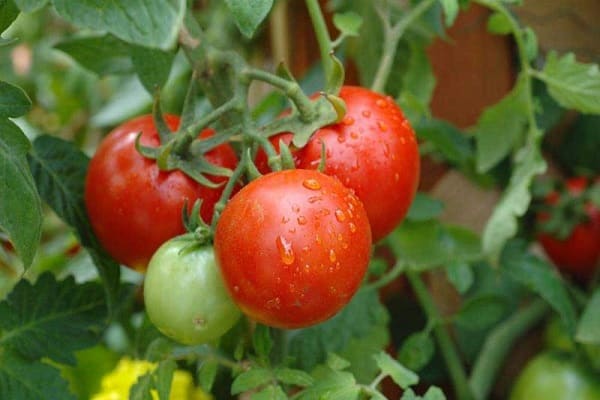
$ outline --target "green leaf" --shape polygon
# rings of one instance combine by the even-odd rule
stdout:
[[[169,77],[175,54],[154,49],[138,46],[131,46],[130,50],[133,63],[136,72],[140,80],[146,89],[150,94],[154,94],[158,88],[162,88]]]
[[[257,355],[262,358],[268,359],[270,353],[273,347],[273,341],[271,337],[270,328],[267,326],[258,323],[254,331],[252,339],[254,349]]]
[[[133,47],[112,35],[107,34],[100,36],[77,37],[68,39],[57,44],[55,48],[64,52],[85,68],[101,76],[112,74],[120,74],[131,73],[134,69],[130,55],[130,48]]]
[[[0,34],[4,31],[12,24],[19,14],[19,11],[13,0],[0,0]]]
[[[434,145],[437,151],[441,153],[444,158],[456,165],[460,167],[465,167],[473,161],[475,152],[472,144],[466,136],[459,130],[448,122],[440,120],[427,118],[420,121],[415,125],[415,131],[420,139],[426,140]]]
[[[215,381],[219,367],[219,362],[216,360],[209,359],[202,362],[199,366],[197,374],[198,378],[198,383],[201,388],[206,392],[210,392],[215,382]]]
[[[118,304],[120,273],[119,265],[107,255],[98,242],[91,228],[87,215],[83,196],[85,191],[85,180],[89,158],[72,143],[52,136],[41,135],[34,142],[32,151],[29,158],[30,167],[41,196],[54,212],[64,221],[75,230],[82,245],[87,248],[95,264],[104,283],[107,294],[109,307],[112,312],[116,304]]]
[[[487,26],[487,30],[491,33],[502,35],[508,34],[512,32],[512,25],[510,21],[506,15],[500,12],[495,12],[488,17]]]
[[[448,263],[446,270],[446,274],[451,284],[456,288],[459,293],[463,294],[472,286],[474,279],[474,275],[472,270],[469,264],[463,261],[456,261]]]
[[[267,16],[273,4],[273,0],[224,0],[232,13],[239,30],[246,37],[251,38],[260,25]]]
[[[171,49],[175,45],[182,23],[186,7],[186,0],[162,0],[142,1],[138,0],[125,3],[117,1],[107,1],[100,4],[95,0],[81,0],[77,1],[65,0],[53,0],[54,7],[61,17],[79,27],[108,32],[127,42],[153,48],[159,48],[165,50]]]
[[[475,130],[477,168],[479,172],[486,172],[496,165],[513,150],[515,146],[523,137],[528,120],[527,107],[527,91],[522,79],[515,86],[512,91],[496,104],[486,109],[478,120]]]
[[[330,369],[340,371],[344,370],[350,367],[351,363],[349,361],[342,357],[334,353],[329,353],[326,360],[326,364]]]
[[[446,400],[446,396],[440,388],[433,386],[431,386],[424,395],[422,400]]]
[[[135,383],[135,384],[130,387],[129,394],[129,400],[154,400],[151,392],[154,388],[154,385],[152,371],[150,371],[139,377]]]
[[[19,87],[3,81],[0,81],[0,118],[15,118],[23,115],[27,113],[31,106],[31,101],[23,89]]]
[[[23,12],[30,13],[38,10],[45,6],[48,2],[48,0],[14,0],[19,9]]]
[[[155,381],[155,386],[159,396],[159,399],[164,400],[169,400],[171,391],[171,386],[173,379],[173,375],[177,367],[176,361],[172,360],[166,360],[159,363],[158,367],[154,370],[153,374]]]
[[[426,333],[422,332],[418,332],[410,335],[404,340],[398,354],[398,359],[401,364],[413,371],[419,371],[428,364],[434,355],[435,351],[435,345],[431,337]]]
[[[484,252],[496,256],[499,254],[506,241],[516,234],[518,227],[518,218],[524,215],[528,208],[531,200],[531,195],[529,188],[535,176],[544,172],[546,168],[546,164],[542,156],[538,147],[533,145],[529,145],[522,149],[517,158],[515,168],[511,176],[509,183],[486,225],[484,229],[482,240]]]
[[[457,0],[439,0],[443,8],[445,16],[445,22],[448,27],[452,26],[458,14],[459,10],[459,4]]]
[[[278,368],[273,371],[276,379],[282,383],[297,386],[304,387],[312,385],[315,382],[311,375],[303,371],[289,368]]]
[[[469,299],[463,303],[460,310],[454,317],[455,322],[465,328],[472,330],[484,330],[490,327],[502,319],[508,311],[509,305],[503,297],[495,295],[483,295],[475,297]]]
[[[426,54],[423,50],[423,46],[417,42],[411,42],[409,45],[410,51],[410,55],[402,81],[402,88],[401,97],[406,98],[406,94],[402,95],[407,92],[411,94],[414,99],[426,110],[426,114],[429,115],[429,106],[436,83],[436,79],[430,62]]]
[[[448,263],[461,261],[466,262],[481,258],[481,252],[479,238],[476,234],[463,228],[443,225],[436,220],[417,222],[407,220],[391,234],[390,240],[396,240],[394,247],[398,252],[397,257],[411,264],[411,268],[422,270],[434,268]]]
[[[525,49],[526,56],[530,62],[536,59],[539,51],[538,46],[538,42],[537,37],[535,33],[531,27],[526,27],[522,32]]]
[[[334,14],[333,19],[333,23],[336,28],[344,35],[349,36],[358,36],[363,20],[360,15],[353,11],[349,11],[344,13],[338,13]]]
[[[258,392],[251,394],[250,400],[288,400],[289,398],[280,386],[276,385],[269,385],[264,388]]]
[[[262,368],[253,368],[243,372],[236,377],[232,384],[231,389],[231,394],[234,395],[254,389],[269,382],[273,379],[273,375],[271,370]]]
[[[407,214],[406,218],[411,221],[424,221],[433,219],[439,216],[443,210],[444,206],[443,202],[433,198],[421,192],[418,192]]]
[[[513,241],[508,243],[502,254],[501,261],[502,268],[509,273],[512,278],[537,294],[549,304],[560,316],[568,330],[571,334],[575,332],[576,318],[575,308],[563,282],[559,274],[555,271],[553,267],[546,262],[527,252],[525,243],[520,241]]]
[[[330,368],[320,367],[315,373],[315,384],[300,393],[298,399],[303,400],[325,399],[330,400],[358,400],[361,389],[358,385],[352,373],[328,369]]]
[[[390,376],[395,383],[399,385],[403,390],[418,383],[419,379],[418,375],[405,367],[385,352],[382,352],[374,356],[378,365],[382,372]]]
[[[8,351],[0,351],[0,398],[5,399],[18,400],[22,399],[33,400],[62,399],[60,400],[75,400],[75,396],[69,391],[68,383],[62,378],[59,370],[45,363],[27,360],[15,353]]]
[[[0,338],[0,347],[14,349],[27,358],[33,360],[47,357],[58,362],[75,364],[74,351],[88,347],[97,342],[106,322],[106,304],[101,286],[92,282],[79,285],[70,277],[62,281],[57,281],[51,272],[42,273],[34,285],[22,279],[2,303],[0,303],[0,330],[3,334]]]
[[[289,344],[289,356],[295,358],[297,367],[308,371],[313,369],[318,364],[324,362],[327,354],[345,349],[352,339],[366,338],[371,332],[374,325],[386,324],[389,317],[385,308],[381,304],[376,292],[372,290],[360,290],[343,310],[331,319],[315,326],[297,331],[291,338]]]
[[[8,235],[25,267],[30,267],[40,241],[42,224],[42,212],[40,199],[26,160],[26,154],[30,147],[29,141],[18,127],[9,120],[0,118],[0,181],[4,187],[0,191],[0,226]]]
[[[578,342],[587,344],[600,345],[600,288],[597,288],[588,302],[579,320],[575,337]]]
[[[589,113],[600,114],[600,72],[597,64],[585,64],[577,62],[573,53],[568,53],[561,58],[554,52],[550,52],[547,57],[545,66],[541,73],[536,73],[535,76],[542,80],[547,84],[550,95],[561,105],[566,108],[574,109],[584,113]]]

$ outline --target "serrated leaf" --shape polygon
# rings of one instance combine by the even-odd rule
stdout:
[[[65,0],[54,0],[53,4],[56,10],[61,17],[79,27],[108,32],[125,41],[143,46],[167,50],[173,47],[178,37],[186,8],[186,0],[160,0],[144,1],[138,0],[127,2],[126,7],[123,2],[113,1],[104,2],[100,7],[96,0],[81,0],[77,1]]]
[[[4,187],[0,191],[0,227],[9,237],[23,263],[27,268],[31,265],[40,241],[42,224],[42,212],[40,199],[27,163],[26,154],[30,147],[30,143],[18,126],[9,120],[0,117],[0,181]]]
[[[502,35],[512,33],[512,25],[510,21],[506,16],[506,15],[500,12],[495,12],[488,17],[487,26],[487,30],[491,33]]]
[[[350,365],[346,370],[354,375],[357,382],[364,383],[372,382],[378,374],[379,369],[372,355],[384,350],[388,347],[391,340],[389,325],[381,323],[372,326],[369,333],[365,336],[360,338],[352,339],[344,349],[340,351],[339,355],[349,361]]]
[[[342,357],[334,353],[329,353],[326,360],[326,365],[331,369],[340,371],[349,368],[351,365],[349,361]]]
[[[415,131],[420,139],[424,139],[433,144],[438,152],[439,152],[449,161],[459,166],[464,167],[474,159],[475,153],[473,146],[469,139],[455,127],[449,123],[445,121],[434,119],[424,119],[415,126]]]
[[[402,92],[409,92],[426,111],[425,115],[429,115],[429,106],[436,83],[436,79],[430,62],[420,43],[414,42],[409,43],[410,54],[404,75],[402,79]]]
[[[214,360],[207,360],[202,362],[198,369],[197,373],[199,386],[207,393],[211,391],[215,381],[219,367],[218,361]]]
[[[225,0],[225,2],[232,13],[239,30],[246,37],[251,38],[260,25],[267,16],[270,11],[273,4],[273,0]]]
[[[234,380],[231,386],[231,394],[234,395],[254,389],[258,387],[267,383],[273,379],[273,375],[271,370],[262,368],[253,368],[239,374]]]
[[[343,34],[349,36],[358,36],[363,20],[361,16],[355,12],[351,11],[346,12],[334,14],[333,18],[333,22],[336,28]]]
[[[578,342],[587,344],[600,345],[600,288],[597,288],[586,305],[578,323],[575,337]]]
[[[130,387],[129,392],[129,400],[154,400],[151,392],[154,388],[154,384],[152,374],[152,370],[139,377],[135,383]]]
[[[395,383],[399,385],[403,390],[418,383],[419,379],[418,375],[405,367],[385,352],[382,352],[374,356],[378,365],[382,372],[390,376]]]
[[[413,202],[410,207],[406,217],[408,220],[415,221],[424,221],[436,218],[440,215],[444,207],[444,203],[421,192],[418,192],[415,197]]]
[[[502,254],[501,263],[503,269],[508,272],[512,279],[520,283],[537,294],[549,304],[559,314],[571,335],[575,332],[576,318],[575,308],[563,282],[558,273],[548,263],[533,255],[527,252],[525,243],[518,241],[514,241],[508,243]]]
[[[273,371],[276,378],[280,382],[285,384],[298,386],[302,387],[309,386],[313,384],[314,380],[309,374],[303,371],[289,368],[278,368]]]
[[[107,310],[101,286],[95,283],[77,285],[72,277],[58,282],[51,272],[42,273],[34,285],[22,279],[2,303],[0,303],[0,329],[2,333],[0,340],[0,347],[11,347],[27,358],[33,360],[47,357],[58,362],[75,364],[74,351],[90,346],[97,341],[106,322]]]
[[[315,384],[300,393],[298,399],[303,400],[325,399],[330,400],[354,400],[358,399],[361,389],[357,384],[355,378],[351,373],[347,372],[328,369],[323,369],[316,371]]]
[[[398,354],[398,359],[401,364],[413,371],[418,371],[427,365],[432,358],[435,352],[435,345],[431,337],[427,334],[423,332],[418,332],[412,334],[404,340]]]
[[[457,0],[439,0],[443,8],[445,16],[445,23],[448,27],[452,26],[458,14],[459,8],[459,4]]]
[[[485,253],[497,256],[508,239],[512,237],[516,234],[518,226],[518,218],[524,215],[528,208],[531,201],[531,195],[529,188],[534,177],[542,173],[546,170],[546,164],[540,152],[539,148],[533,145],[530,145],[521,150],[520,157],[516,160],[516,164],[507,187],[503,193],[502,197],[493,212],[484,229],[482,240],[483,248]]]
[[[600,114],[600,72],[597,64],[586,64],[577,62],[573,53],[568,53],[561,58],[554,52],[550,52],[546,59],[546,63],[543,70],[535,76],[540,78],[547,84],[550,95],[563,107],[577,110],[586,113]]]
[[[134,47],[118,39],[112,35],[107,34],[100,36],[77,37],[68,39],[57,44],[55,48],[66,53],[85,68],[101,76],[112,74],[122,74],[131,73],[134,69],[130,55],[130,49]]]
[[[143,85],[150,94],[154,94],[158,88],[162,88],[167,81],[175,55],[176,54],[139,46],[130,46],[131,59],[136,72]]]
[[[386,324],[389,317],[385,308],[381,304],[376,292],[372,290],[360,290],[343,310],[331,319],[323,323],[296,332],[289,341],[289,355],[296,359],[296,366],[307,371],[311,370],[318,364],[324,362],[327,354],[344,349],[353,338],[359,339],[367,336],[371,331],[373,325]]]
[[[3,81],[0,81],[0,118],[15,118],[23,115],[27,113],[31,106],[31,101],[23,89],[19,87]]]
[[[23,12],[30,13],[40,9],[45,6],[48,2],[48,0],[14,0],[19,9]]]
[[[0,34],[3,32],[12,24],[19,14],[19,10],[15,4],[13,0],[0,0]],[[0,38],[0,45],[2,41],[2,38]]]
[[[440,388],[432,386],[427,391],[424,395],[422,400],[446,400],[446,396]]]
[[[276,385],[270,385],[257,392],[250,395],[250,400],[285,400],[290,399],[280,386]]]
[[[484,330],[495,324],[503,318],[508,310],[509,305],[503,297],[495,295],[484,295],[471,298],[463,303],[460,310],[454,317],[455,322],[463,327],[473,330]]]
[[[446,275],[450,283],[456,288],[459,293],[463,294],[472,286],[474,279],[474,275],[472,270],[469,264],[465,262],[461,261],[454,261],[447,264]]]
[[[496,104],[486,109],[478,120],[475,130],[477,169],[482,173],[488,171],[509,154],[525,133],[528,119],[527,108],[527,91],[523,80],[516,84],[512,91]]]
[[[119,265],[106,254],[94,235],[85,210],[84,197],[85,180],[89,158],[72,143],[52,136],[42,135],[35,139],[29,159],[30,168],[42,198],[60,218],[75,230],[82,245],[87,248],[98,270],[106,289],[109,307],[112,313],[117,302],[119,291],[120,270]]]
[[[75,396],[70,392],[67,381],[62,378],[59,370],[45,363],[27,360],[16,354],[9,351],[0,351],[0,398],[5,399],[18,400],[22,399],[31,400],[45,400],[50,399],[75,400]]]

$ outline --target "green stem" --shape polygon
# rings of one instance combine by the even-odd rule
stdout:
[[[394,280],[405,271],[406,267],[406,263],[397,260],[393,267],[387,272],[379,279],[371,283],[367,284],[362,287],[362,290],[375,290],[380,288],[388,284]]]
[[[487,398],[504,359],[516,340],[542,319],[546,314],[549,308],[547,304],[542,300],[538,299],[519,311],[495,328],[487,338],[482,348],[474,365],[469,382],[472,391],[477,399],[483,399]]]
[[[333,68],[333,62],[329,55],[333,49],[331,40],[324,17],[319,4],[318,0],[306,0],[307,8],[311,19],[318,43],[324,72],[326,77],[329,77]]]
[[[449,334],[444,326],[439,324],[441,317],[433,300],[426,286],[417,272],[408,270],[406,274],[417,297],[429,320],[435,322],[433,332],[438,344],[454,387],[456,398],[460,400],[472,400],[474,397],[469,386],[467,376],[457,350]]]
[[[384,40],[382,56],[375,77],[371,86],[372,91],[383,92],[391,71],[397,48],[399,42],[407,28],[418,18],[432,6],[436,3],[437,0],[425,0],[420,2],[409,10],[396,24],[391,27],[386,19],[388,15],[381,15],[384,25]]]

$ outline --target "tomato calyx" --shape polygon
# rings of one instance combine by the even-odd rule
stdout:
[[[182,209],[182,223],[188,233],[180,236],[187,239],[194,245],[203,245],[211,243],[214,235],[214,231],[208,224],[204,222],[200,215],[200,209],[203,201],[199,198],[194,204],[191,211],[188,213],[188,205],[186,200]]]

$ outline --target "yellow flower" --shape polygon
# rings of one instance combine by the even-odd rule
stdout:
[[[134,385],[138,378],[148,372],[156,368],[157,364],[142,360],[134,360],[124,357],[119,362],[113,371],[103,377],[100,392],[93,396],[91,400],[128,400],[131,386]],[[169,400],[212,400],[212,397],[194,386],[192,377],[189,372],[182,370],[175,370],[173,377]],[[153,400],[158,400],[158,395],[156,391],[152,391]]]

